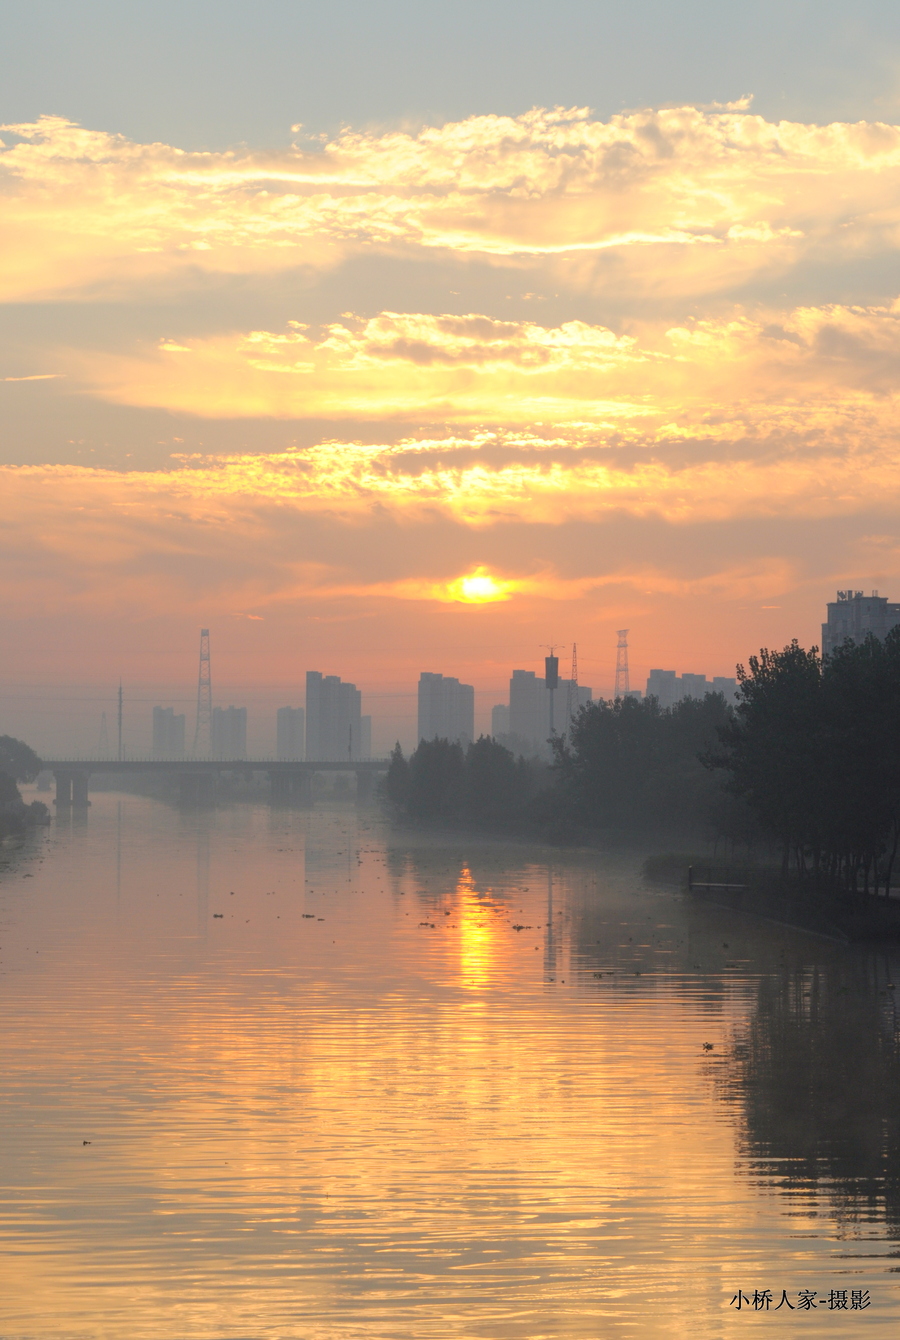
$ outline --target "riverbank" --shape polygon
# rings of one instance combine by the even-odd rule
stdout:
[[[761,864],[716,862],[690,853],[667,853],[649,858],[644,862],[644,875],[650,882],[678,886],[693,901],[722,907],[846,943],[900,943],[900,899],[859,895],[855,897],[839,896],[801,884],[795,877],[785,878],[776,867]]]

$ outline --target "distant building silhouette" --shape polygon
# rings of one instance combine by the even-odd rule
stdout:
[[[152,758],[159,760],[179,760],[184,758],[185,750],[185,715],[175,713],[173,708],[166,708],[155,706],[152,715]]]
[[[737,682],[735,678],[716,676],[710,680],[704,675],[686,673],[679,677],[675,670],[651,669],[646,686],[646,697],[656,697],[661,708],[669,708],[686,699],[700,700],[708,693],[721,693],[728,702],[735,702],[737,693]]]
[[[294,761],[303,760],[305,748],[305,709],[286,706],[278,709],[276,715],[276,757],[282,761]]]
[[[722,694],[726,701],[730,703],[737,701],[738,686],[736,678],[719,676],[714,676],[711,681],[710,687],[709,691]]]
[[[550,736],[548,691],[545,679],[532,671],[514,670],[510,679],[509,732],[507,744],[513,751],[547,758],[550,754],[549,740]],[[555,693],[554,727],[556,734],[562,734],[570,724],[565,720],[567,702],[571,699],[576,711],[592,700],[592,688],[576,684],[569,680],[560,678]]]
[[[504,704],[500,704],[492,707],[491,718],[491,733],[494,738],[509,735],[510,731],[510,709],[508,705]]]
[[[245,758],[247,753],[247,709],[230,706],[226,708],[214,707],[212,713],[212,754],[214,759],[223,760],[237,760]]]
[[[680,679],[682,699],[702,699],[711,689],[705,675],[683,673]]]
[[[466,747],[474,738],[474,686],[461,684],[458,679],[428,672],[422,672],[418,683],[418,739],[428,741],[439,738],[461,743]]]
[[[344,682],[336,675],[323,676],[320,672],[308,671],[306,677],[306,760],[311,761],[350,761],[363,759],[364,740],[361,711],[361,694],[354,684]],[[369,723],[369,738],[372,732]]]
[[[827,603],[827,622],[822,625],[822,655],[829,655],[848,638],[858,644],[870,633],[883,640],[889,631],[900,623],[900,604],[891,602],[874,591],[867,597],[863,592],[848,589],[838,592],[836,601]]]

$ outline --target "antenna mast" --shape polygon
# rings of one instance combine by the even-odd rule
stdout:
[[[118,741],[117,760],[122,762],[123,758],[123,691],[121,679],[118,690],[118,709],[117,713]]]
[[[212,710],[209,629],[201,629],[196,724],[194,741],[192,753],[195,758],[210,757],[212,750]]]
[[[630,693],[628,658],[628,646],[627,639],[628,629],[617,631],[617,650],[614,698],[618,699],[626,697]]]

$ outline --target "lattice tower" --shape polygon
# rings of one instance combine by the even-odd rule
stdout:
[[[570,679],[567,691],[566,718],[566,732],[571,734],[572,721],[578,709],[577,656],[577,647],[573,642]]]
[[[614,697],[617,699],[625,697],[630,692],[628,657],[628,646],[627,639],[628,629],[617,631],[617,650]]]
[[[109,756],[109,745],[107,721],[105,710],[101,715],[98,748],[98,757],[106,760]]]
[[[212,702],[209,629],[201,629],[196,724],[192,755],[197,758],[210,757],[212,752]]]

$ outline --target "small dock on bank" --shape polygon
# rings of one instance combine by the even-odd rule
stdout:
[[[740,891],[749,889],[749,885],[745,883],[734,883],[703,881],[695,879],[693,866],[689,866],[687,873],[687,886],[689,891],[698,890],[725,890]]]

